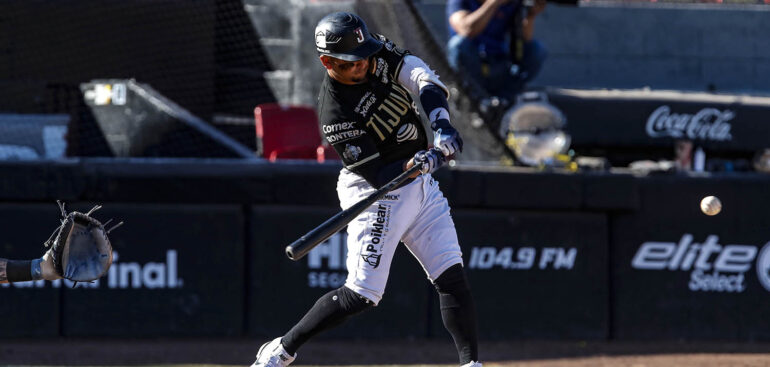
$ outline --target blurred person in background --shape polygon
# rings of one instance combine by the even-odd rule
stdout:
[[[543,44],[533,38],[535,18],[545,9],[546,0],[448,0],[446,9],[449,25],[449,39],[447,53],[450,64],[455,70],[474,80],[484,88],[489,95],[513,101],[515,97],[538,73],[547,55],[547,51]],[[526,1],[535,1],[529,5]]]

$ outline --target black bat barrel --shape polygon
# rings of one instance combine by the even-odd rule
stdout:
[[[364,199],[349,208],[338,213],[304,235],[286,247],[286,253],[289,259],[296,261],[300,259],[304,256],[316,246],[321,243],[346,226],[352,220],[367,208],[375,202],[409,178],[409,176],[420,169],[422,165],[415,165],[408,170],[405,171],[382,187]]]

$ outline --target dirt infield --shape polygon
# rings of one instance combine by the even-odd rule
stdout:
[[[481,342],[482,361],[488,366],[551,366],[558,367],[625,366],[641,367],[654,366],[710,367],[715,366],[770,366],[770,343],[691,343],[669,342],[665,343],[595,342],[551,342],[512,341],[508,342]],[[135,365],[182,364],[249,365],[263,339],[204,339],[174,340],[160,339],[123,340],[60,339],[40,341],[0,339],[0,365],[66,365],[70,366],[97,365],[115,366]],[[318,365],[456,365],[456,356],[451,340],[439,341],[410,340],[402,341],[360,340],[351,342],[333,341],[312,341],[303,347],[296,362],[297,366]]]

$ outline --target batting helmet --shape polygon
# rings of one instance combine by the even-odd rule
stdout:
[[[315,40],[317,51],[322,55],[326,55],[347,61],[356,61],[365,59],[372,55],[381,49],[382,43],[370,34],[365,23],[361,18],[354,14],[346,12],[337,12],[328,15],[321,19],[315,29]]]

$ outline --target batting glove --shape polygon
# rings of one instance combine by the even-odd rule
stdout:
[[[444,156],[449,156],[458,151],[462,153],[463,141],[459,134],[451,125],[447,119],[440,119],[432,122],[431,127],[434,132],[434,146],[442,151]]]
[[[444,162],[444,156],[441,150],[434,148],[428,150],[423,150],[416,153],[413,160],[415,165],[422,165],[422,168],[420,170],[423,174],[432,173],[436,171]]]

